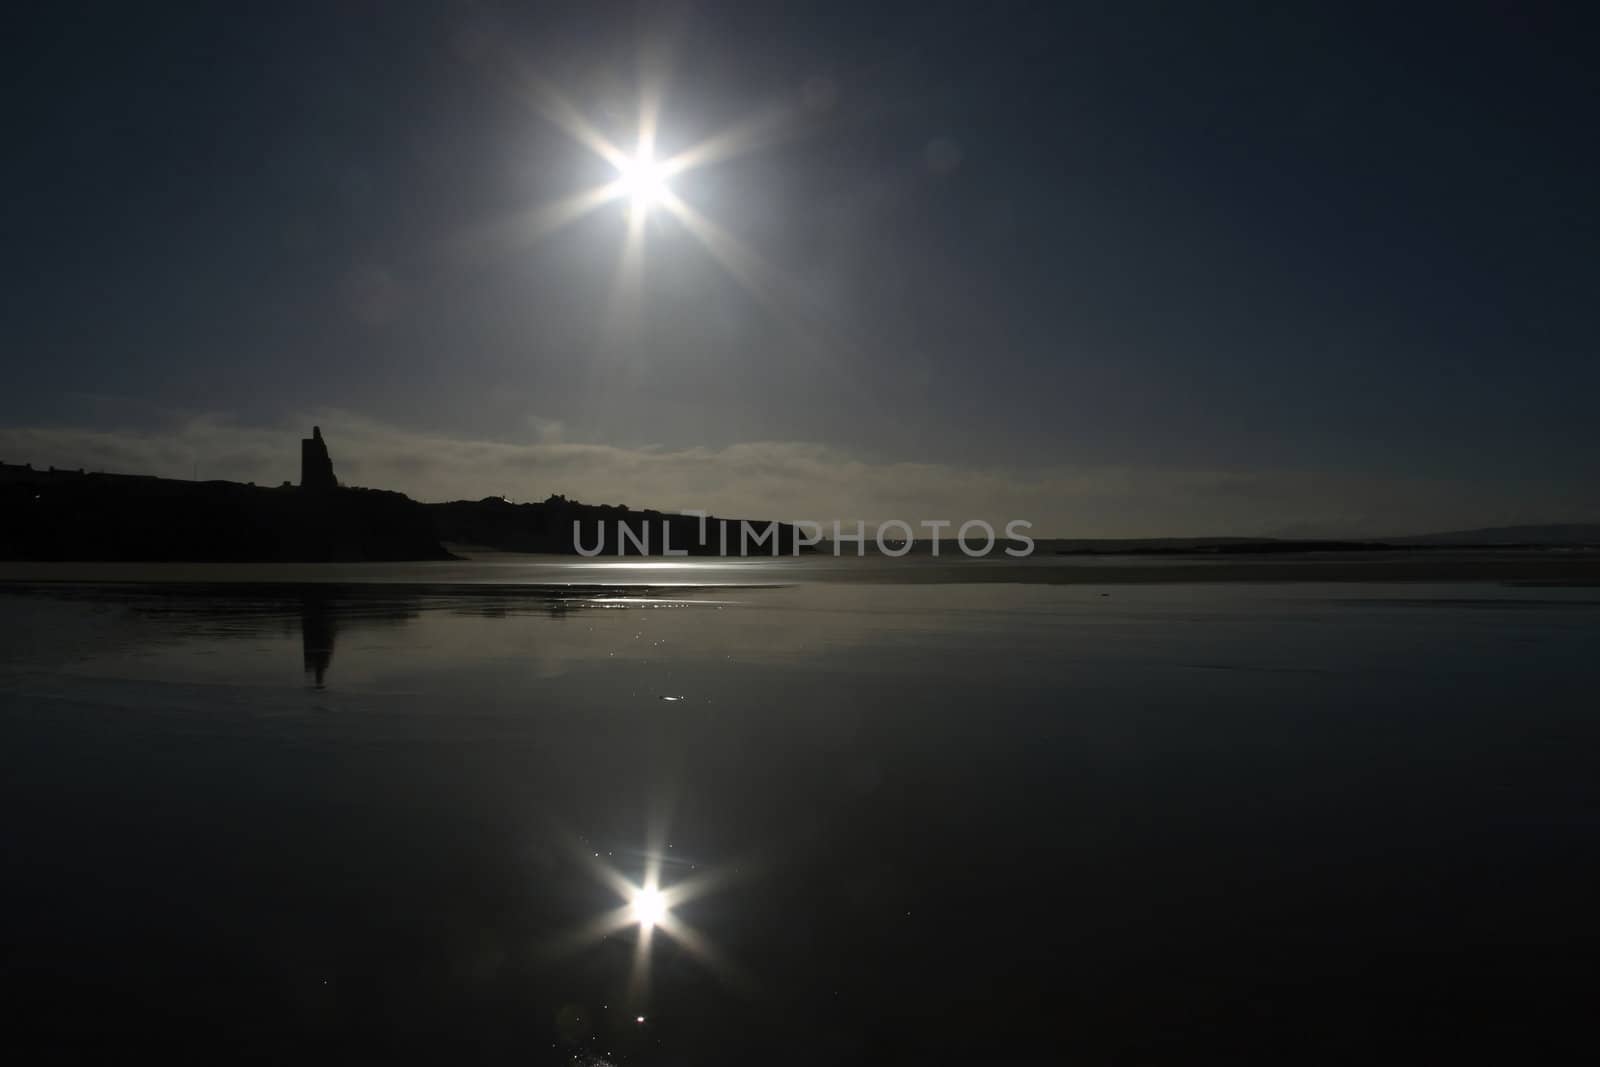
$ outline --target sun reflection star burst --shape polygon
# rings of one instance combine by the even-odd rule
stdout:
[[[632,958],[627,987],[628,1006],[642,1015],[648,1002],[652,955],[670,941],[672,951],[684,951],[731,984],[749,989],[749,976],[678,913],[682,906],[725,888],[733,876],[725,869],[720,872],[702,870],[678,857],[669,864],[680,877],[663,879],[669,848],[662,833],[652,833],[651,845],[645,849],[642,876],[638,881],[628,878],[579,837],[570,841],[575,858],[620,898],[620,905],[600,914],[551,942],[550,949],[558,954],[591,947],[631,928],[638,932],[623,941],[632,943]]]

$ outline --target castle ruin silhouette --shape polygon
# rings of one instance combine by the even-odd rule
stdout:
[[[322,491],[334,489],[338,484],[334,474],[330,456],[320,432],[320,427],[313,426],[313,437],[301,440],[301,489],[311,491]]]

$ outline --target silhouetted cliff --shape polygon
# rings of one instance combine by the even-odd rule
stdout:
[[[555,494],[542,503],[517,505],[498,498],[424,506],[397,492],[339,487],[320,427],[311,436],[301,441],[301,487],[265,488],[225,481],[199,482],[0,464],[0,559],[140,561],[391,561],[453,558],[441,540],[509,551],[602,555],[788,555],[795,549],[794,526],[633,511],[625,506],[588,506]]]
[[[398,493],[364,489],[332,488],[310,493],[293,487],[267,488],[225,481],[199,482],[6,466],[0,469],[0,558],[43,560],[194,561],[389,561],[451,558],[439,544],[423,506]]]

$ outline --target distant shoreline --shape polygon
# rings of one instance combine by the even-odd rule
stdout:
[[[1324,553],[1311,558],[1174,556],[1038,556],[1026,559],[911,558],[804,556],[734,558],[706,557],[672,560],[593,558],[496,552],[486,558],[425,562],[322,563],[181,563],[0,561],[0,584],[292,585],[313,584],[509,587],[550,586],[744,586],[836,581],[869,584],[931,584],[1004,583],[1104,587],[1139,584],[1250,583],[1381,583],[1476,582],[1545,586],[1600,587],[1600,552],[1457,549],[1411,553]]]

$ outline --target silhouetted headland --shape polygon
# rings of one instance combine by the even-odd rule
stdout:
[[[397,492],[340,485],[319,426],[301,443],[301,482],[271,487],[219,480],[201,481],[0,464],[0,559],[52,561],[334,562],[446,560],[454,557],[445,542],[504,551],[577,554],[580,546],[604,556],[741,554],[741,546],[751,555],[791,554],[796,534],[791,524],[721,520],[582,504],[554,494],[542,503],[514,504],[499,498],[425,505]]]
[[[447,559],[424,507],[400,493],[320,484],[316,489],[287,484],[274,488],[224,481],[198,481],[0,465],[0,500],[5,518],[0,527],[0,558],[34,560],[193,561],[386,561]]]

